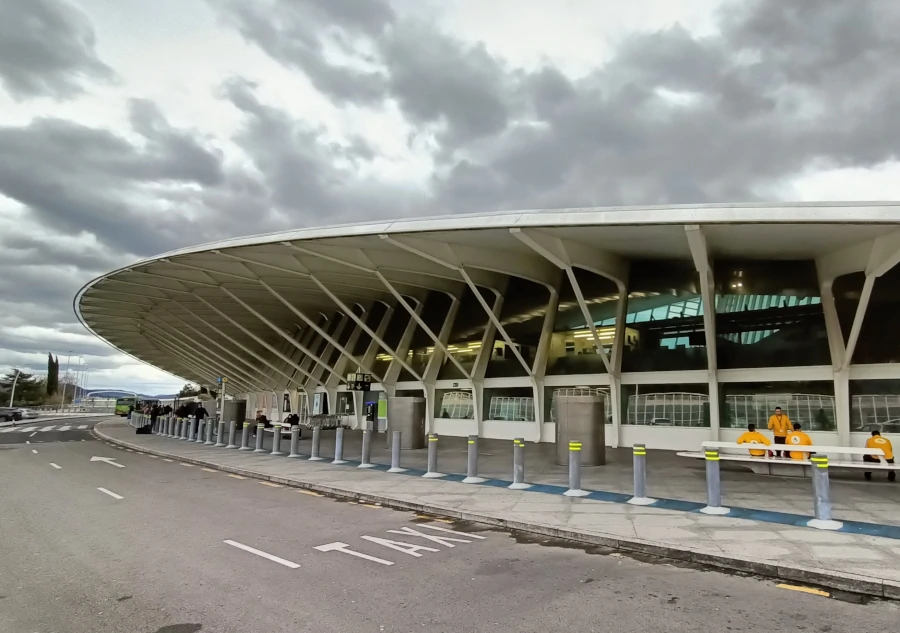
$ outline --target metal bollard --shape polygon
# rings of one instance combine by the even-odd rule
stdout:
[[[281,442],[281,424],[276,422],[273,426],[273,447],[270,455],[277,456],[284,455],[280,448]]]
[[[251,450],[249,443],[249,435],[251,424],[247,422],[244,422],[242,432],[241,445],[239,450]]]
[[[524,438],[515,438],[513,448],[513,483],[507,488],[515,490],[522,490],[530,488],[531,485],[525,483],[525,445]]]
[[[167,429],[166,436],[170,438],[174,437],[175,430],[177,423],[177,417],[172,416],[169,421]]]
[[[166,423],[162,430],[162,437],[170,437],[171,433],[171,430],[173,422],[173,418],[171,416],[166,419]]]
[[[343,458],[343,444],[344,428],[340,426],[336,429],[335,442],[335,455],[332,464],[343,464],[347,462]]]
[[[372,431],[366,428],[363,432],[362,441],[361,459],[358,468],[371,468],[375,466],[370,463],[371,445],[371,437]]]
[[[478,468],[478,435],[469,435],[467,441],[467,476],[461,482],[471,484],[484,482],[487,479],[477,476]]]
[[[707,506],[701,509],[700,512],[713,515],[724,515],[729,513],[730,509],[721,506],[720,459],[718,449],[705,448],[707,497]]]
[[[224,420],[219,420],[218,425],[216,441],[213,447],[222,447],[226,446],[224,441],[225,431],[225,424],[226,424]]]
[[[198,428],[198,420],[195,418],[190,421],[189,431],[186,439],[189,441],[193,441],[196,437]]]
[[[215,419],[208,419],[206,423],[206,440],[203,445],[213,445],[213,435],[215,424]]]
[[[580,462],[582,443],[577,441],[569,441],[569,489],[563,493],[565,496],[576,497],[586,496],[591,493],[581,489]]]
[[[297,425],[293,425],[291,428],[290,451],[288,457],[295,458],[301,457],[301,454],[299,454],[299,447],[300,427]]]
[[[427,472],[422,476],[426,478],[437,478],[444,477],[445,474],[438,472],[438,442],[439,436],[435,433],[431,433],[428,435]]]
[[[814,493],[814,510],[815,518],[806,523],[810,527],[826,530],[837,530],[844,526],[842,522],[833,520],[830,496],[830,487],[828,469],[828,456],[811,456],[812,468],[812,478]]]
[[[634,491],[633,497],[626,502],[633,505],[651,505],[657,501],[646,496],[646,446],[643,444],[633,444],[633,469]]]
[[[205,419],[199,419],[198,422],[195,436],[194,441],[198,443],[202,443],[204,441],[203,438],[205,426]]]
[[[264,424],[257,424],[256,435],[256,447],[254,452],[265,452],[265,449],[263,448]]]
[[[237,421],[233,420],[228,423],[229,424],[228,437],[228,444],[225,448],[232,449],[237,449],[238,445],[235,443],[236,435],[236,422]]]
[[[180,434],[180,430],[182,423],[182,418],[177,418],[174,426],[172,434],[170,436],[172,439],[177,438]]]
[[[320,448],[321,427],[317,425],[313,427],[311,447],[311,456],[309,457],[309,461],[320,461],[325,459],[319,456]]]
[[[395,473],[405,472],[407,469],[401,467],[401,449],[402,431],[393,431],[392,434],[391,461],[391,468],[386,472]]]
[[[192,418],[186,418],[182,427],[182,432],[181,439],[185,440],[189,439],[191,422],[192,422]]]

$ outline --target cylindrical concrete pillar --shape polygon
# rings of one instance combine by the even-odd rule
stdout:
[[[265,452],[263,445],[264,434],[265,424],[259,423],[256,428],[256,445],[254,452],[259,452],[257,453]]]
[[[838,530],[843,526],[842,522],[832,519],[832,509],[830,497],[830,483],[828,469],[828,456],[818,456],[814,455],[809,458],[812,463],[812,479],[814,491],[814,511],[815,519],[808,521],[807,526],[827,530]]]
[[[198,422],[196,432],[194,439],[195,443],[202,443],[204,440],[204,432],[206,424],[206,419],[199,419]]]
[[[648,498],[646,492],[646,448],[644,444],[634,444],[633,449],[633,474],[634,492],[633,496],[627,503],[634,505],[648,505],[655,503],[656,499]]]
[[[226,422],[223,420],[219,420],[218,425],[215,447],[222,447],[226,446],[225,438],[226,432]]]
[[[323,459],[320,455],[321,426],[317,424],[313,428],[311,446],[311,456],[309,457],[309,461],[319,461]]]
[[[235,449],[239,448],[236,442],[236,420],[231,420],[228,424],[228,444],[225,448],[231,449]]]
[[[707,506],[699,511],[706,514],[721,515],[727,514],[731,510],[721,506],[720,459],[718,449],[705,448],[706,477],[707,499]]]
[[[291,427],[290,450],[289,457],[296,458],[302,457],[299,453],[299,446],[300,428],[298,425],[294,425]]]
[[[214,443],[213,439],[216,422],[215,418],[207,418],[206,423],[206,439],[203,445],[213,445]]]
[[[335,435],[335,452],[333,464],[343,464],[347,462],[343,458],[344,429],[343,427],[337,427]]]
[[[391,461],[391,468],[386,472],[395,473],[405,472],[407,469],[401,467],[401,455],[402,435],[401,431],[396,430],[392,432]]]
[[[427,465],[427,470],[423,477],[428,478],[438,478],[446,476],[438,470],[438,446],[439,436],[435,433],[430,433],[428,436]]]
[[[366,429],[363,431],[362,442],[361,459],[358,468],[372,468],[374,465],[370,463],[371,447],[371,439],[373,431]]]
[[[243,422],[242,429],[241,444],[239,450],[251,450],[251,447],[249,445],[249,439],[250,435],[251,423],[247,422]]]
[[[481,483],[487,480],[478,476],[478,435],[469,435],[467,439],[467,474],[466,478],[462,480],[462,483]]]
[[[281,450],[281,424],[276,422],[273,426],[273,447],[270,455],[280,456],[285,454]]]
[[[197,432],[198,424],[198,420],[194,417],[190,422],[189,430],[188,434],[186,438],[189,441],[193,441],[196,436]]]
[[[524,438],[515,438],[513,448],[513,483],[508,487],[511,489],[526,489],[532,486],[525,483],[525,443]]]

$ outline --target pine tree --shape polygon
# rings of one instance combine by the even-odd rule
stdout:
[[[47,396],[54,396],[58,390],[58,372],[59,368],[58,357],[55,361],[52,354],[48,353],[48,364],[46,384],[46,392]]]

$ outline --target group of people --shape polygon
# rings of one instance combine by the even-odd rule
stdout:
[[[813,446],[812,438],[802,430],[801,424],[791,421],[780,407],[776,407],[773,414],[768,421],[768,430],[772,431],[775,445],[783,445],[786,447]],[[892,444],[889,439],[882,437],[879,430],[873,430],[870,437],[866,443],[866,448],[877,448],[883,450],[885,461],[890,464],[894,463]],[[748,424],[747,430],[737,440],[737,444],[745,444],[771,446],[772,442],[756,428],[755,424]],[[775,454],[779,457],[789,457],[796,460],[806,459],[814,453],[806,451],[776,450],[755,449],[751,448],[749,452],[752,457],[764,457],[771,454]],[[873,463],[879,463],[879,459],[871,455],[863,455],[863,461]],[[896,472],[892,470],[888,472],[888,481],[896,481]],[[871,480],[872,472],[864,472],[865,480]]]

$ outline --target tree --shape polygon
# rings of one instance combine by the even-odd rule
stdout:
[[[46,397],[46,388],[44,380],[26,372],[20,372],[17,380],[16,377],[17,370],[13,368],[10,372],[0,378],[0,406],[6,406],[12,394],[12,387],[15,382],[14,405],[31,405],[43,403]]]
[[[55,360],[52,354],[48,353],[48,366],[46,384],[46,396],[52,396],[57,393],[59,384],[59,362],[57,357]]]
[[[179,399],[180,398],[197,396],[200,392],[200,388],[192,383],[186,383],[183,387],[178,394]]]

